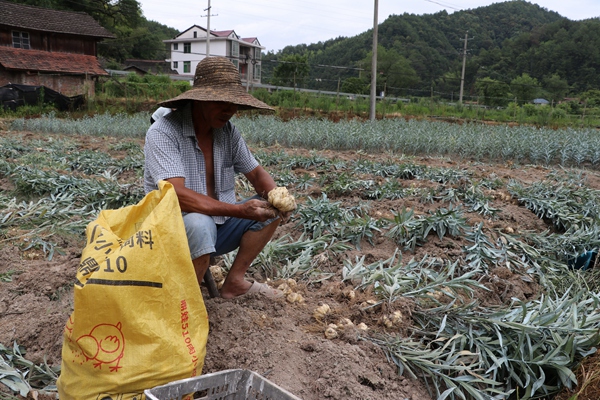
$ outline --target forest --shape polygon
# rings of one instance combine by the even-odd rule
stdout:
[[[600,21],[598,17],[576,22],[525,0],[512,0],[468,10],[419,15],[411,14],[393,15],[381,22],[378,28],[378,92],[393,97],[435,97],[439,99],[456,100],[460,89],[463,58],[465,62],[464,92],[466,97],[491,106],[504,106],[518,98],[521,104],[540,96],[554,103],[571,96],[599,103],[600,76],[596,72],[600,63]],[[263,57],[262,82],[275,85],[361,94],[369,94],[370,60],[372,53],[372,29],[352,37],[338,37],[319,43],[291,45],[276,52],[267,50]],[[99,46],[99,55],[107,68],[118,68],[127,58],[146,59],[167,59],[167,52],[162,40],[177,36],[178,30],[145,18],[138,0],[10,0],[14,2],[65,10],[87,12],[115,35],[115,39],[102,41]]]
[[[558,101],[567,96],[580,96],[586,92],[588,96],[594,97],[594,90],[600,88],[600,76],[596,73],[600,60],[600,22],[597,18],[580,21],[574,21],[534,4],[521,0],[514,0],[449,14],[445,11],[424,15],[406,14],[392,16],[378,25],[378,93],[385,90],[386,95],[408,97],[438,97],[457,100],[460,87],[465,38],[467,42],[464,91],[467,96],[484,96],[484,103],[491,105],[505,105],[515,98],[532,99],[539,96]],[[294,85],[289,78],[290,74],[277,74],[281,64],[272,61],[306,62],[310,67],[306,74],[295,75],[297,86],[323,90],[337,90],[339,85],[342,92],[369,93],[372,29],[349,38],[340,37],[316,44],[288,46],[276,53],[268,52],[263,59],[263,77],[272,77],[276,84]]]

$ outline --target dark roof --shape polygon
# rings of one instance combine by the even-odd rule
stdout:
[[[143,69],[133,65],[131,65],[126,67],[122,70],[127,71],[131,71],[135,70],[139,71],[142,75],[148,74],[149,72]]]
[[[88,14],[81,12],[61,11],[38,7],[12,3],[4,0],[0,0],[0,25],[4,25],[15,28],[30,30],[78,35],[102,38],[113,38],[116,37],[103,27]]]
[[[145,73],[160,74],[177,74],[177,71],[172,70],[169,62],[162,60],[151,60],[129,59],[125,59],[125,66],[124,70],[135,68]]]
[[[91,55],[33,50],[20,49],[4,46],[0,46],[0,65],[8,70],[33,71],[74,74],[87,74],[92,76],[103,75],[109,75],[106,71],[102,69],[96,57]]]

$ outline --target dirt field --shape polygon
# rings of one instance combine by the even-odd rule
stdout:
[[[324,337],[326,324],[347,317],[357,325],[363,321],[370,329],[367,336],[385,332],[408,336],[411,331],[410,317],[400,326],[388,327],[381,323],[381,308],[365,309],[364,302],[373,297],[368,293],[357,291],[355,298],[349,299],[346,293],[353,287],[341,282],[342,260],[364,255],[368,262],[390,258],[398,246],[390,239],[376,232],[373,245],[364,240],[360,250],[349,251],[341,257],[321,260],[320,270],[333,273],[333,277],[322,282],[298,282],[298,291],[306,301],[302,304],[291,304],[284,300],[270,300],[254,296],[233,300],[211,299],[203,288],[210,322],[210,330],[203,373],[235,368],[254,370],[304,400],[331,399],[366,399],[423,400],[431,398],[423,382],[398,375],[395,365],[389,362],[382,350],[364,338],[365,334],[354,328],[348,328],[337,338],[330,340]],[[15,271],[7,281],[0,281],[0,343],[10,348],[15,342],[26,348],[28,359],[36,363],[46,360],[51,365],[60,364],[63,329],[73,306],[72,288],[83,245],[83,236],[69,239],[61,238],[58,244],[65,251],[48,261],[39,250],[24,251],[24,232],[0,232],[0,274]],[[505,189],[497,189],[492,206],[501,209],[496,219],[487,219],[476,213],[466,213],[470,226],[483,221],[486,231],[529,230],[540,232],[549,228],[545,223],[507,194]],[[544,179],[551,170],[542,167],[501,165],[488,165],[448,159],[414,158],[416,164],[468,170],[476,178],[499,178],[505,182],[510,178],[529,183]],[[478,293],[478,300],[485,305],[508,304],[511,298],[532,299],[539,295],[539,286],[534,282],[527,282],[504,268],[498,268],[480,281],[491,290]],[[424,214],[441,206],[440,202],[424,203],[414,197],[396,200],[371,201],[369,214],[374,218],[392,217],[391,211],[405,207],[413,209],[416,214]],[[403,252],[404,259],[426,255],[452,259],[467,242],[460,239],[445,238],[441,242],[433,232],[424,245],[416,248],[415,253]],[[80,147],[110,153],[115,158],[123,155],[109,149],[119,139],[109,138],[77,138]],[[320,153],[325,157],[349,160],[359,157],[376,161],[380,155],[325,151]],[[0,135],[20,138],[23,142],[45,140],[52,136],[26,132],[11,132],[3,130]],[[364,201],[358,192],[340,197],[329,195],[330,199],[351,207]],[[333,312],[327,321],[319,322],[313,318],[313,310],[322,303],[329,304]],[[277,238],[287,234],[298,239],[302,231],[292,220],[277,231]],[[295,193],[300,204],[310,196],[320,196],[321,189],[316,183],[308,189]],[[583,171],[582,176],[590,187],[600,190],[600,181],[595,173]],[[0,194],[12,194],[15,188],[8,178],[0,175]],[[400,301],[389,306],[409,316],[413,305],[410,301]],[[406,180],[401,182],[402,187],[434,185],[428,181]],[[309,155],[308,151],[301,149],[284,149],[288,152]],[[310,169],[294,169],[293,174],[312,173]],[[9,391],[0,384],[0,397]],[[136,179],[131,173],[122,179]],[[260,281],[265,279],[261,276],[253,276]]]

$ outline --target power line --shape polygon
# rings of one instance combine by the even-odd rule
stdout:
[[[270,60],[268,61],[273,62],[285,64],[290,64],[305,65],[319,67],[324,67],[336,69],[342,69],[353,70],[364,71],[364,69],[355,67],[349,67],[332,65],[320,64],[314,64],[299,62],[290,61],[276,60]]]
[[[435,1],[431,0],[425,0],[423,1],[428,2],[434,4],[439,5],[445,8],[449,8],[454,10],[456,11],[460,11],[460,9]]]

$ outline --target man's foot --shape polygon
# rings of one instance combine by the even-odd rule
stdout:
[[[249,294],[259,294],[268,298],[273,299],[280,298],[284,297],[284,293],[280,290],[271,287],[265,283],[261,283],[254,281],[246,292],[236,296],[232,296],[222,292],[220,297],[228,299],[245,296]]]

